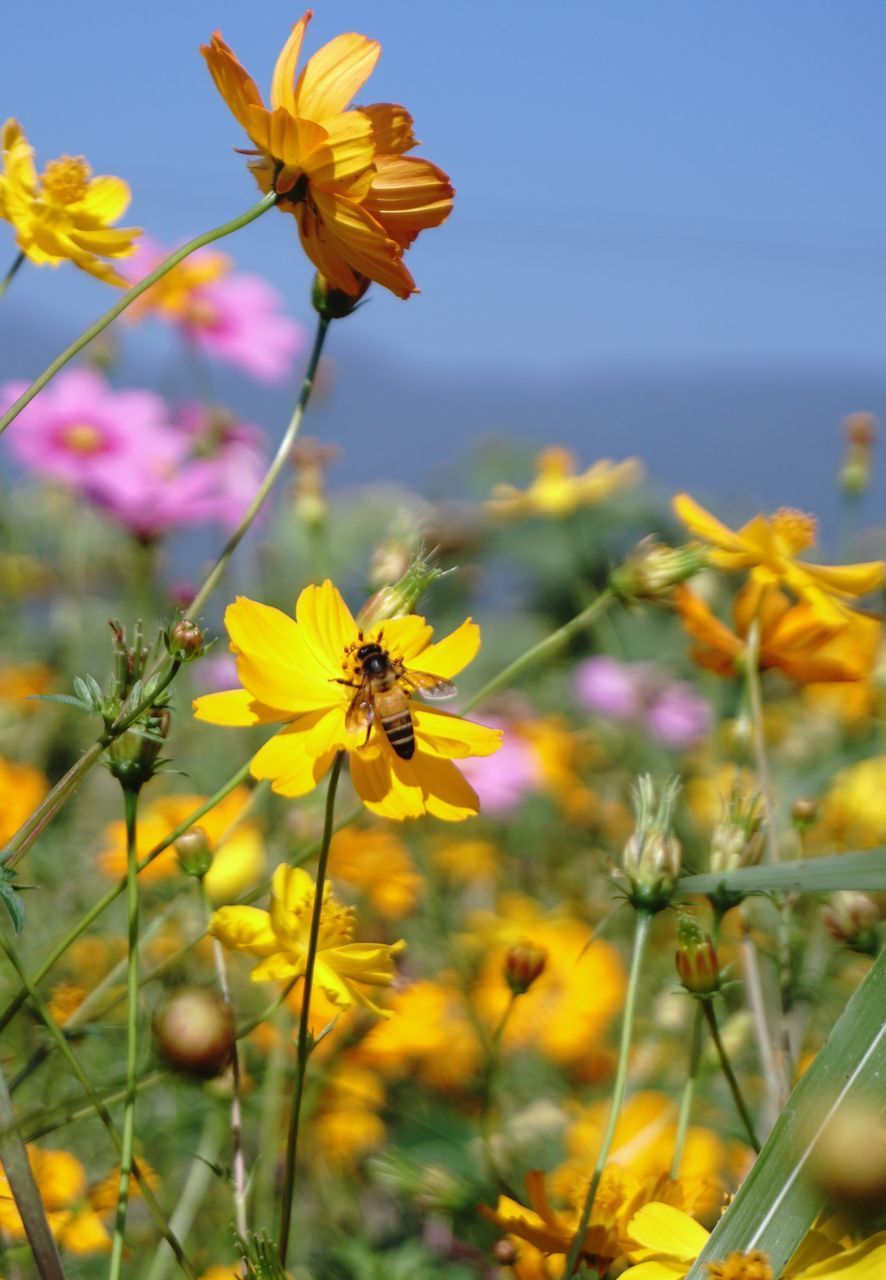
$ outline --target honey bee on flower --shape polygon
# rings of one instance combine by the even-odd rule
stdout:
[[[195,700],[195,713],[199,720],[230,726],[280,723],[283,728],[258,751],[250,766],[253,777],[270,780],[276,793],[294,797],[311,791],[328,772],[338,751],[349,752],[352,782],[363,803],[375,813],[398,819],[429,814],[452,822],[469,817],[480,809],[477,795],[453,762],[457,759],[492,754],[501,744],[500,732],[416,702],[411,695],[421,686],[449,692],[451,678],[472,660],[480,645],[480,629],[469,619],[443,640],[432,642],[432,628],[419,616],[407,615],[361,630],[337,590],[329,580],[301,592],[293,619],[277,609],[240,597],[226,611],[225,619],[243,688],[206,695]],[[377,681],[387,684],[387,700],[379,708]],[[381,669],[374,677],[367,674],[366,661]]]

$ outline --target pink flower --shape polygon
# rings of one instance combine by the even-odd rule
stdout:
[[[576,671],[575,682],[579,702],[588,710],[602,718],[621,724],[630,724],[642,731],[652,732],[664,745],[684,750],[710,733],[712,718],[711,706],[686,682],[673,682],[661,668],[651,663],[622,664],[612,657],[602,655],[582,662]]]
[[[291,371],[293,358],[306,347],[305,329],[283,313],[281,295],[261,276],[232,271],[232,259],[212,249],[198,250],[172,269],[129,310],[132,318],[151,313],[178,327],[188,341],[206,353],[235,365],[260,380],[270,382],[284,379]],[[125,263],[126,276],[134,283],[144,278],[170,252],[155,242],[143,240],[137,253]]]
[[[29,469],[78,489],[110,471],[137,465],[147,448],[157,458],[168,462],[182,454],[181,440],[169,424],[167,407],[161,397],[142,390],[114,391],[100,374],[81,368],[64,372],[23,410],[9,431],[9,445],[14,455]],[[28,387],[26,382],[11,382],[0,388],[0,398],[7,407]]]
[[[245,514],[260,485],[266,470],[265,435],[258,427],[238,421],[229,414],[194,404],[180,406],[177,417],[177,426],[188,442],[188,452],[214,473],[216,501],[213,518],[223,525],[235,527]]]
[[[178,464],[146,450],[138,464],[108,468],[93,477],[83,491],[91,502],[119,521],[140,541],[149,542],[175,528],[202,523],[216,518],[218,502],[215,471],[211,464],[199,461]]]
[[[509,813],[520,805],[529,791],[541,789],[543,782],[539,761],[531,745],[502,722],[492,717],[486,717],[483,722],[491,727],[505,730],[502,745],[494,756],[472,758],[460,761],[459,766],[479,796],[482,811],[501,817]]]

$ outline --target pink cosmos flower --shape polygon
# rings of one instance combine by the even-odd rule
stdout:
[[[510,813],[520,805],[528,792],[541,789],[543,782],[539,761],[531,745],[501,721],[493,717],[486,717],[484,722],[492,728],[502,729],[504,733],[502,745],[494,756],[473,758],[460,761],[459,766],[479,796],[482,811],[500,817]]]
[[[23,410],[7,434],[13,455],[29,469],[77,489],[101,475],[136,465],[147,447],[159,459],[170,462],[182,454],[181,439],[170,425],[168,411],[162,398],[150,392],[138,390],[114,391],[103,377],[91,370],[75,369],[62,373]],[[11,381],[0,388],[0,399],[6,407],[21,395],[28,383]]]
[[[211,248],[194,252],[159,281],[126,313],[134,319],[150,313],[178,327],[187,340],[207,354],[237,366],[261,381],[271,382],[283,379],[291,372],[293,359],[306,347],[307,337],[304,328],[284,314],[282,296],[261,276],[233,271],[233,260]],[[127,278],[136,284],[167,256],[170,251],[157,243],[145,239],[124,267]]]
[[[576,670],[575,685],[579,701],[588,711],[619,724],[630,724],[639,729],[651,732],[665,745],[678,749],[689,747],[703,738],[711,731],[712,711],[709,703],[697,694],[690,684],[672,681],[661,668],[651,663],[622,664],[610,656],[602,655],[583,661]]]
[[[211,410],[195,403],[179,407],[176,424],[188,443],[189,456],[199,460],[214,474],[216,501],[212,517],[224,526],[235,527],[245,514],[260,485],[266,470],[265,436],[260,428],[237,420],[224,411]]]

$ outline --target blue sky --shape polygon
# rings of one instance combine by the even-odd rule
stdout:
[[[342,29],[362,30],[383,42],[383,59],[361,99],[402,101],[413,111],[425,153],[449,171],[458,189],[457,211],[447,226],[420,239],[410,261],[424,293],[406,304],[382,295],[355,320],[360,340],[416,365],[550,372],[642,365],[842,364],[877,369],[884,356],[883,300],[886,287],[886,164],[884,160],[886,6],[876,0],[750,0],[716,4],[706,0],[574,0],[542,6],[518,0],[319,2],[308,40],[309,52]],[[93,0],[84,5],[45,1],[18,9],[0,51],[3,113],[19,117],[43,161],[64,152],[85,152],[96,170],[122,174],[134,188],[131,220],[167,242],[186,237],[247,207],[254,199],[253,183],[230,148],[244,140],[212,85],[196,47],[218,26],[265,90],[277,51],[300,8],[297,4],[152,0],[150,7]],[[273,212],[227,245],[242,266],[269,274],[303,316],[309,275],[289,219]],[[14,286],[32,307],[51,306],[76,329],[105,305],[107,292],[70,269],[32,273]],[[12,258],[12,237],[0,226],[0,255]]]

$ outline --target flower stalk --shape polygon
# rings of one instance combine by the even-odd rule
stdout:
[[[581,1252],[599,1186],[612,1146],[625,1091],[636,1001],[643,957],[654,913],[639,909],[636,913],[632,957],[622,1025],[617,1068],[608,1120],[592,1175],[576,1232],[564,1271],[565,1278],[574,1274]]]
[[[0,1159],[27,1236],[40,1280],[65,1280],[65,1274],[47,1218],[46,1213],[28,1158],[24,1141],[19,1131],[4,1074],[0,1069]]]
[[[337,786],[345,756],[345,752],[339,751],[334,758],[328,781],[322,841],[317,868],[315,892],[303,982],[302,999],[297,1038],[297,1057],[285,1161],[281,1208],[281,1223],[278,1253],[281,1266],[286,1267],[289,1245],[300,1116],[307,1065],[314,1042],[309,1031],[310,1007],[315,964],[318,946],[328,859],[334,827],[334,811]]]
[[[708,999],[700,999],[699,1004],[713,1040],[722,1069],[748,1137],[749,1142],[754,1151],[759,1154],[761,1146],[757,1138],[752,1120],[720,1035],[712,1001]]]
[[[26,255],[22,250],[16,257],[0,282],[0,297],[3,296],[17,274],[19,270],[26,260]]]
[[[270,192],[243,214],[219,226],[196,237],[171,254],[151,272],[129,290],[92,325],[88,328],[57,357],[0,418],[0,434],[4,431],[18,415],[55,376],[60,370],[154,284],[193,252],[243,228],[273,207],[277,201],[276,192]]]

